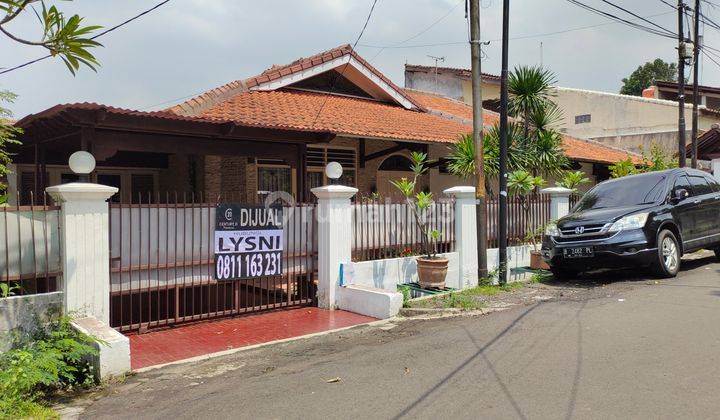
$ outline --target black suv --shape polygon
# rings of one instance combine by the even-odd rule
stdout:
[[[649,267],[660,277],[673,277],[679,272],[681,255],[704,248],[713,250],[720,259],[720,183],[710,175],[695,169],[673,169],[625,177],[600,183],[585,194],[568,215],[547,227],[542,244],[542,256],[551,267],[556,278],[569,278],[580,272],[602,268]]]

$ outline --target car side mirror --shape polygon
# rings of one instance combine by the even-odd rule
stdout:
[[[689,197],[689,193],[686,189],[680,188],[676,190],[675,191],[674,195],[672,198],[672,202],[674,203],[678,203],[684,200]]]

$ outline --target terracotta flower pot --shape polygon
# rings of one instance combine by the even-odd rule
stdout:
[[[550,270],[550,266],[545,262],[541,255],[540,251],[531,251],[530,256],[530,268],[534,270]]]
[[[446,258],[436,258],[430,259],[422,257],[418,257],[417,262],[418,282],[422,288],[444,288],[448,267],[449,260]]]

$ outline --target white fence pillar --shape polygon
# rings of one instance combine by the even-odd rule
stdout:
[[[107,200],[119,190],[117,188],[89,183],[71,183],[47,188],[47,192],[61,205],[60,220],[60,247],[62,254],[62,287],[65,313],[72,312],[94,317],[109,326],[109,319],[109,212]]]
[[[455,248],[459,256],[459,277],[456,284],[451,279],[447,279],[447,286],[459,289],[477,286],[478,282],[478,256],[476,214],[476,207],[475,188],[467,186],[457,186],[444,190],[444,193],[455,198]]]
[[[318,199],[317,211],[318,223],[318,281],[317,292],[318,304],[319,308],[333,309],[337,307],[337,298],[339,286],[339,277],[340,265],[351,261],[352,241],[352,211],[350,199],[357,193],[358,189],[351,187],[339,185],[330,185],[315,188],[311,190]]]
[[[551,187],[541,190],[541,193],[548,194],[551,196],[551,207],[550,212],[551,220],[556,220],[568,214],[570,210],[569,199],[570,196],[573,192],[573,190],[562,187]]]

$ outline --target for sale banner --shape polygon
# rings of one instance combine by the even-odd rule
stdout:
[[[282,263],[283,241],[282,218],[282,207],[275,207],[253,206],[223,203],[217,205],[216,211],[215,242],[215,280],[231,280],[282,275],[283,270]]]

